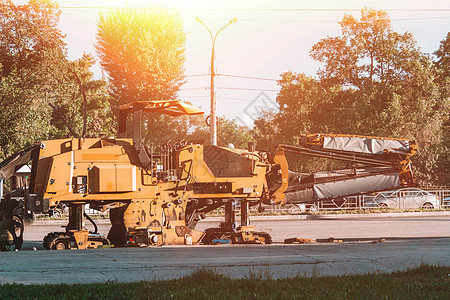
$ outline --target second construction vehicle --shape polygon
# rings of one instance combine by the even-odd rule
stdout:
[[[248,222],[249,207],[264,204],[302,203],[414,185],[409,159],[418,150],[415,141],[361,136],[311,134],[302,136],[298,146],[279,145],[265,151],[257,151],[252,143],[247,149],[235,149],[208,145],[183,143],[146,146],[141,138],[141,116],[143,112],[166,114],[172,116],[203,114],[201,110],[179,101],[140,101],[121,106],[119,118],[119,138],[72,138],[42,141],[23,151],[17,153],[0,164],[0,177],[7,178],[19,167],[31,161],[31,176],[28,201],[29,208],[38,213],[44,213],[62,204],[69,206],[69,221],[64,231],[49,233],[43,241],[46,249],[76,249],[95,248],[105,245],[123,246],[189,244],[212,244],[223,239],[234,243],[271,243],[272,239],[268,233],[255,230]],[[286,152],[311,157],[320,157],[345,162],[346,168],[309,174],[296,173],[289,170]],[[95,224],[84,211],[87,204],[92,208],[102,211],[110,210],[111,230],[106,238],[95,230],[91,232],[84,227],[86,219]],[[204,232],[196,230],[196,225],[205,214],[221,207],[225,208],[225,219],[218,228],[210,228]],[[125,138],[128,115],[133,115],[133,138]],[[240,203],[240,221],[236,220],[234,203]]]

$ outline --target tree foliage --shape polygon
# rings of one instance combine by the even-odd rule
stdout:
[[[311,56],[325,65],[323,69],[319,70],[319,77],[324,81],[328,81],[334,84],[349,85],[361,89],[374,83],[391,83],[409,79],[415,75],[412,71],[420,65],[424,57],[410,33],[399,34],[393,31],[390,20],[386,12],[369,9],[363,9],[361,19],[357,20],[353,15],[345,15],[341,23],[342,36],[325,38],[314,45],[311,51]]]
[[[340,23],[342,31],[341,36],[324,38],[314,45],[311,51],[311,56],[325,65],[318,72],[317,79],[305,75],[288,72],[282,74],[279,84],[281,88],[277,98],[281,111],[270,120],[260,120],[256,122],[257,128],[261,123],[270,122],[274,124],[276,140],[295,143],[300,134],[317,132],[367,135],[411,139],[417,140],[421,149],[414,162],[419,184],[448,184],[447,170],[436,163],[448,155],[442,145],[444,133],[444,122],[448,120],[449,108],[448,98],[440,92],[442,81],[438,81],[436,69],[431,59],[420,51],[410,33],[399,34],[393,31],[388,15],[384,12],[363,8],[360,20],[346,14]],[[442,43],[437,67],[445,65],[445,42]]]
[[[135,9],[127,8],[100,15],[98,26],[96,49],[101,60],[101,66],[106,71],[109,84],[109,90],[116,106],[138,100],[163,100],[176,99],[180,87],[184,82],[184,70],[183,65],[185,60],[184,51],[185,36],[180,16],[174,11],[163,9]],[[191,125],[187,119],[181,120],[166,116],[154,115],[148,115],[144,125],[146,142],[164,142],[179,137],[181,132],[186,133]]]
[[[52,102],[53,110],[51,123],[54,128],[54,136],[58,137],[70,135],[80,137],[85,133],[85,137],[91,137],[112,136],[114,132],[114,118],[110,103],[112,100],[108,93],[106,80],[102,79],[94,79],[94,76],[90,69],[94,64],[95,60],[91,54],[84,54],[81,58],[74,61],[67,61],[65,72],[63,78],[64,82],[61,86],[63,90],[56,95]],[[86,112],[86,120],[83,119]]]
[[[253,141],[253,138],[249,129],[246,127],[239,125],[235,120],[224,117],[219,117],[217,124],[217,133],[218,131],[217,142],[218,146],[222,146],[226,147],[230,144],[233,144],[236,148],[247,149],[249,142]]]
[[[157,132],[160,136],[159,140],[165,141],[172,140],[170,141],[184,140],[191,142],[196,142],[204,144],[209,144],[210,138],[210,127],[206,123],[203,115],[199,115],[195,116],[189,116],[179,117],[173,120],[179,122],[179,128],[183,128],[184,130],[175,131]],[[239,125],[236,120],[227,118],[224,116],[217,118],[217,146],[227,147],[231,143],[237,148],[247,149],[249,142],[253,141],[253,137],[250,130],[246,127]]]
[[[56,27],[59,20],[59,14],[55,4],[49,1],[41,0],[34,0],[23,6],[15,6],[10,0],[3,0],[0,9],[1,26],[0,53],[0,93],[2,108],[0,112],[0,124],[2,128],[0,135],[0,144],[3,155],[7,155],[39,138],[50,134],[50,120],[51,108],[42,104],[47,92],[52,91],[54,81],[52,77],[60,72],[60,62],[64,59],[66,51],[62,33]]]
[[[96,48],[100,58],[102,68],[107,72],[112,96],[121,104],[138,100],[161,99],[167,100],[176,98],[178,90],[183,83],[184,63],[184,50],[185,36],[180,18],[176,12],[162,9],[132,9],[129,8],[110,12],[106,14],[101,14],[98,25],[97,42]]]
[[[437,74],[436,82],[439,87],[441,106],[444,107],[442,133],[442,142],[434,149],[438,159],[435,164],[443,170],[441,184],[446,185],[450,185],[450,162],[450,112],[449,114],[450,106],[450,31],[444,40],[441,41],[439,48],[435,53],[437,60],[435,63]]]
[[[437,59],[436,64],[435,62],[437,69],[441,72],[439,72],[442,79],[447,79],[447,81],[450,77],[450,32],[449,32],[444,40],[441,41],[439,48],[434,54],[436,55]]]
[[[89,108],[88,135],[105,134],[111,126],[106,126],[109,120],[105,100],[105,82],[98,81],[94,83],[89,68],[93,63],[92,57],[86,56],[74,62],[70,62],[67,58],[66,46],[62,32],[57,28],[60,12],[54,2],[49,0],[32,0],[23,5],[15,5],[11,0],[2,0],[0,7],[0,100],[2,107],[0,114],[0,125],[2,129],[0,133],[0,155],[5,156],[38,140],[72,136],[63,123],[63,119],[81,135],[79,117],[84,109],[80,104],[79,85],[73,77],[74,71],[79,75],[88,92]],[[52,106],[57,108],[57,112],[53,110]]]

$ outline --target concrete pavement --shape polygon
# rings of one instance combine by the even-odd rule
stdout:
[[[173,246],[156,247],[53,251],[42,250],[42,239],[48,232],[64,230],[60,226],[65,225],[67,221],[38,221],[25,228],[24,252],[0,252],[0,283],[82,283],[114,281],[121,282],[178,278],[188,274],[199,268],[210,268],[233,277],[244,277],[253,274],[269,275],[275,278],[304,274],[335,275],[381,271],[390,272],[420,265],[422,263],[444,265],[450,266],[450,217],[448,212],[427,212],[425,216],[416,213],[407,217],[386,217],[356,218],[352,217],[336,219],[328,218],[296,219],[283,219],[278,216],[265,220],[252,220],[252,224],[258,226],[257,230],[268,231],[278,244],[270,245]],[[286,238],[295,237],[316,238],[318,239],[332,237],[348,241],[341,244],[328,243],[287,245],[280,243]],[[218,219],[209,219],[199,223],[199,229],[217,226]],[[99,231],[106,234],[109,229],[109,220],[99,220]],[[374,243],[379,238],[386,238],[386,242]],[[35,246],[38,251],[30,251]]]
[[[440,239],[421,239],[389,241],[375,244],[367,243],[281,245],[232,245],[210,246],[172,246],[140,248],[101,249],[66,251],[28,251],[0,253],[0,283],[44,284],[49,283],[87,283],[113,281],[126,282],[148,280],[159,280],[177,278],[187,275],[200,268],[210,268],[229,276],[236,278],[248,277],[252,274],[269,275],[273,278],[277,278],[298,275],[337,275],[383,271],[390,272],[420,265],[422,263],[444,265],[450,265],[450,237]]]

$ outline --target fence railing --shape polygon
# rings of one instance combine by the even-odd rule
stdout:
[[[330,211],[361,210],[379,208],[384,207],[374,202],[374,198],[378,195],[382,194],[383,192],[371,195],[361,195],[345,197],[325,201],[321,201],[303,204],[277,205],[265,206],[265,212],[271,212],[289,214],[294,214],[304,212]],[[443,199],[450,198],[450,188],[442,188],[430,187],[422,189],[438,196],[440,200],[440,208],[446,209],[450,209],[450,199],[446,200]],[[90,208],[87,204],[85,210],[90,215],[108,215],[110,211],[102,212]],[[223,209],[218,209],[215,213],[224,213]],[[252,212],[256,212],[257,208],[252,208]],[[401,204],[395,208],[402,208]]]
[[[385,192],[382,192],[370,195],[361,195],[345,197],[323,201],[301,204],[293,204],[281,206],[279,205],[273,205],[265,208],[267,212],[294,213],[304,212],[308,211],[313,212],[321,211],[346,210],[362,210],[378,208],[383,208],[382,201],[383,193],[389,193],[389,191]],[[432,208],[450,209],[450,188],[436,188],[433,187],[429,188],[422,189],[439,197],[439,207],[434,207]],[[411,208],[406,205],[405,200],[400,197],[397,201],[397,204],[392,207],[402,209],[407,208]],[[420,209],[420,206],[416,207]]]

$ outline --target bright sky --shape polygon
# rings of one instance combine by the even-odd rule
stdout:
[[[187,35],[185,74],[189,76],[209,73],[211,50],[211,41],[208,31],[194,19],[198,16],[214,33],[234,17],[239,21],[230,25],[220,33],[216,41],[216,73],[272,79],[279,79],[280,74],[289,70],[314,76],[321,65],[311,59],[309,55],[312,45],[327,36],[336,36],[340,34],[340,27],[338,23],[346,12],[360,18],[360,9],[364,7],[387,10],[392,22],[394,30],[400,33],[407,31],[413,34],[423,52],[433,53],[450,30],[450,4],[448,0],[421,1],[417,0],[371,0],[367,1],[349,0],[333,1],[317,0],[313,1],[295,0],[208,1],[204,0],[190,1],[186,0],[160,1],[131,0],[127,1],[111,0],[58,0],[62,13],[59,27],[66,35],[70,59],[77,59],[85,52],[96,54],[94,48],[98,14],[108,8],[162,4],[171,7],[176,7],[180,10]],[[217,94],[217,114],[237,119],[239,123],[250,124],[262,106],[274,107],[269,103],[275,102],[278,87],[275,81],[220,76],[216,78]],[[209,114],[209,90],[210,78],[206,76],[190,77],[179,94],[180,98],[203,108]],[[103,76],[98,65],[94,70],[97,77]],[[264,92],[268,99],[262,96],[260,92]],[[28,1],[13,1],[18,4]]]

